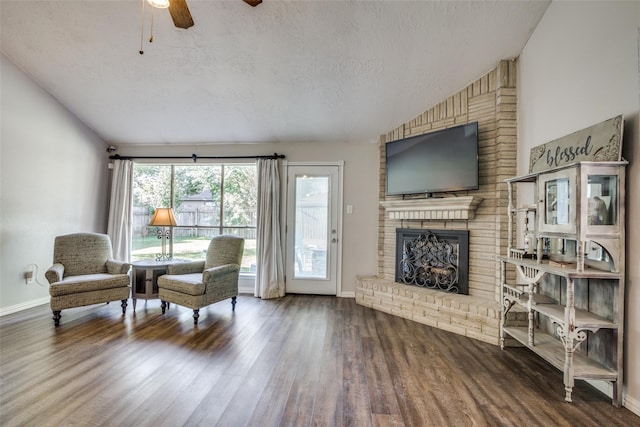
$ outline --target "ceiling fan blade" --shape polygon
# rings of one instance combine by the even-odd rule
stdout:
[[[170,0],[169,11],[176,27],[186,29],[194,25],[194,22],[191,15],[185,0]]]
[[[242,0],[246,3],[253,7],[254,7],[262,3],[262,0]]]

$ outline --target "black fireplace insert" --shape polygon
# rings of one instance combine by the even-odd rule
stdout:
[[[449,292],[468,295],[469,245],[469,232],[465,230],[436,230],[414,229],[396,229],[396,282]]]

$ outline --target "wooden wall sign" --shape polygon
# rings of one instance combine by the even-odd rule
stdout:
[[[621,161],[623,115],[618,116],[552,141],[535,147],[531,149],[529,173],[540,172],[585,161]]]

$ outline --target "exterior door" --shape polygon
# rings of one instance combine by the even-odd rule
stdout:
[[[341,241],[340,219],[341,201],[341,165],[303,165],[287,164],[287,173],[286,259],[285,263],[286,293],[337,295],[339,289]]]

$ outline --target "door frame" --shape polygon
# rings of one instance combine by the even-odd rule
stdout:
[[[283,160],[284,186],[282,189],[284,195],[283,200],[283,213],[281,223],[281,228],[283,232],[282,236],[284,243],[283,247],[285,267],[285,289],[286,287],[286,257],[288,254],[288,232],[287,227],[288,217],[287,219],[289,203],[294,202],[289,200],[289,184],[288,180],[289,174],[289,166],[320,166],[337,166],[338,168],[337,202],[336,229],[337,229],[336,258],[336,297],[342,297],[342,240],[343,234],[342,230],[343,214],[344,161],[312,162],[296,162]]]

